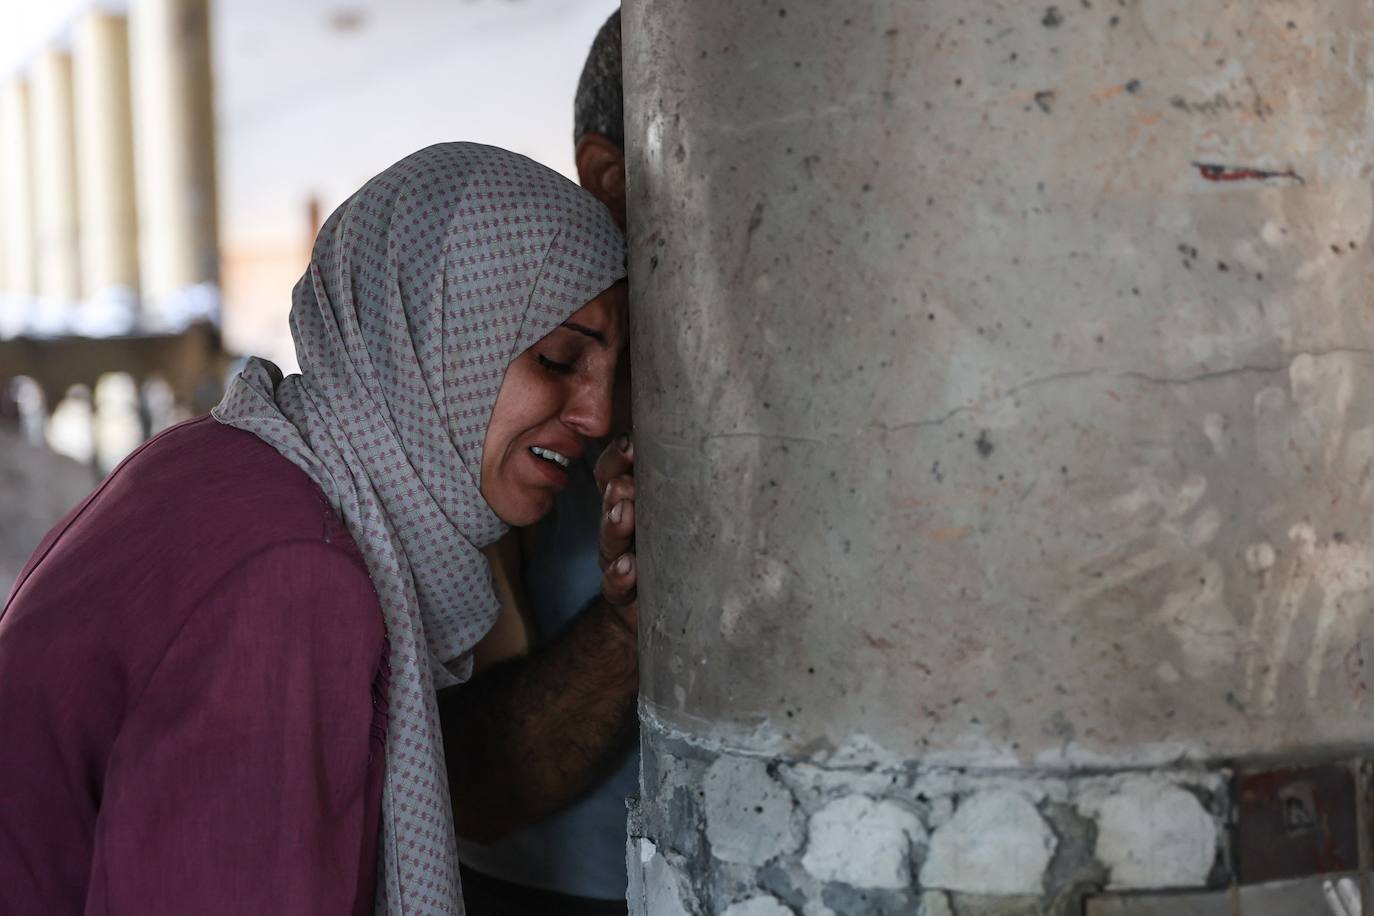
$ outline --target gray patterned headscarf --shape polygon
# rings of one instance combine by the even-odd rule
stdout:
[[[522,156],[476,144],[450,143],[415,152],[374,178],[330,216],[317,237],[308,271],[295,287],[289,319],[302,374],[284,378],[273,364],[252,359],[212,413],[219,421],[257,434],[308,474],[338,511],[361,550],[385,615],[391,671],[377,912],[401,915],[463,912],[436,690],[465,680],[471,669],[471,649],[492,625],[500,608],[481,549],[506,530],[479,494],[482,449],[488,422],[507,367],[513,359],[626,274],[623,239],[604,205],[559,175]]]

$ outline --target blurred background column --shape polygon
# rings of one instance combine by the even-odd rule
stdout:
[[[207,0],[132,0],[129,21],[133,79],[136,162],[144,316],[154,327],[177,328],[200,318],[218,317],[218,258],[214,112],[212,86],[209,7]]]
[[[81,268],[87,300],[78,319],[78,331],[97,336],[131,331],[136,317],[138,278],[138,228],[135,203],[135,187],[127,20],[122,16],[94,8],[81,15],[75,29],[74,63],[79,145],[78,163],[81,192]]]
[[[68,53],[50,48],[39,52],[32,67],[33,149],[39,307],[35,315],[34,331],[44,334],[61,333],[68,328],[81,292],[78,229],[79,214],[72,62]]]
[[[28,321],[30,309],[37,292],[30,96],[28,82],[16,76],[7,80],[0,89],[0,222],[3,240],[0,257],[3,262],[3,285],[0,289],[0,338],[16,335]]]

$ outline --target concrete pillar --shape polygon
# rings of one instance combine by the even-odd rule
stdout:
[[[37,56],[32,67],[33,113],[33,158],[37,247],[38,292],[40,301],[39,328],[45,332],[59,332],[67,327],[82,291],[78,242],[79,215],[72,61],[69,53],[47,48]]]
[[[33,176],[31,154],[31,117],[29,87],[25,81],[16,77],[6,81],[0,89],[0,222],[3,226],[3,246],[0,250],[0,258],[4,264],[4,284],[0,292],[0,336],[11,336],[22,330],[37,291],[35,232],[33,202]]]
[[[127,19],[122,16],[94,8],[83,14],[76,25],[74,57],[79,143],[78,157],[81,193],[81,256],[83,281],[89,297],[84,316],[92,331],[129,330],[136,314],[138,279],[138,225],[136,211]]]
[[[217,305],[218,263],[215,140],[208,0],[133,0],[129,13],[133,82],[142,287],[147,319],[156,324],[179,324]]]
[[[1189,887],[1202,894],[1267,880],[1253,856],[1239,865],[1226,829],[1267,837],[1238,787],[1251,767],[1301,757],[1340,772],[1353,837],[1357,794],[1343,758],[1374,747],[1366,662],[1374,568],[1374,362],[1370,228],[1374,213],[1374,7],[1363,0],[1246,0],[1025,4],[980,0],[858,3],[636,0],[625,4],[626,108],[641,556],[643,799],[632,828],[633,907],[640,913],[1078,912],[1092,895]]]

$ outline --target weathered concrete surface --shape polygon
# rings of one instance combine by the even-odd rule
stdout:
[[[1368,464],[1374,453],[1369,311],[1374,8],[1364,2],[1104,3],[1047,11],[1014,3],[745,4],[648,0],[627,6],[637,425],[641,451],[647,700],[665,720],[768,729],[779,750],[844,746],[858,732],[898,755],[1006,765],[1273,751],[1371,737],[1355,641],[1374,571]],[[1209,181],[1197,163],[1296,173],[1301,179]]]
[[[1371,743],[1364,638],[1374,580],[1374,421],[1370,242],[1374,124],[1374,6],[1362,0],[1156,0],[1034,5],[994,1],[848,3],[636,0],[624,7],[646,741],[677,733],[711,751],[891,772],[913,762],[971,772],[1131,768],[1299,752],[1314,756]],[[1213,863],[1156,856],[1097,823],[1076,868],[1153,882],[1160,869],[1206,874]],[[1132,818],[1126,801],[1078,817]]]
[[[932,838],[929,853],[920,871],[920,883],[925,887],[999,894],[1040,894],[1044,877],[1057,846],[1055,834],[1029,798],[1020,791],[1003,789],[969,795]]]
[[[808,822],[806,852],[801,861],[803,868],[818,880],[840,882],[856,888],[906,889],[910,882],[910,861],[914,846],[927,841],[926,829],[914,812],[894,801],[879,800],[860,794],[851,794],[828,802],[811,815]]]
[[[1078,803],[1079,810],[1095,821],[1097,828],[1096,857],[1103,862],[1110,875],[1109,888],[1199,887],[1207,881],[1219,839],[1214,818],[1190,791],[1140,776],[1128,776],[1104,793],[1090,793]]]
[[[1200,889],[1222,885],[1232,853],[1227,844],[1229,773],[1192,765],[1121,774],[996,772],[926,767],[914,762],[891,768],[821,766],[708,750],[647,718],[643,762],[643,798],[630,827],[631,912],[656,916],[668,913],[716,914],[737,906],[769,912],[775,904],[805,916],[927,913],[1080,916],[1087,896],[1141,888]],[[722,804],[718,784],[726,773],[736,774],[727,804]],[[750,826],[740,823],[741,811],[759,815]],[[762,854],[740,855],[740,847]]]

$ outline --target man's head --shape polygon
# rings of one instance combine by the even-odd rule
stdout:
[[[595,37],[578,84],[574,106],[575,157],[580,184],[608,206],[622,231],[626,224],[622,70],[620,13],[618,9],[603,25]]]

